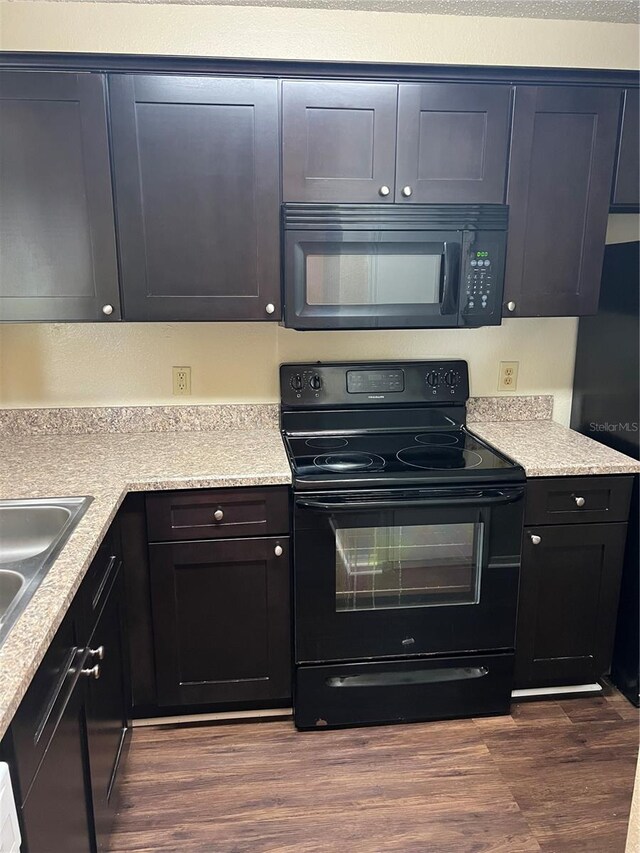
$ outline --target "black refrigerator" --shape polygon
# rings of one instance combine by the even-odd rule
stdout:
[[[606,247],[598,315],[580,318],[578,335],[571,421],[572,428],[638,460],[640,435],[639,431],[639,242],[611,244]],[[640,638],[639,615],[639,577],[640,573],[638,476],[635,477],[623,573],[614,652],[611,669],[611,679],[635,706],[639,706],[639,658]]]

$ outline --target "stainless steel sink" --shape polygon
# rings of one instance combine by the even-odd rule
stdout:
[[[91,496],[62,498],[0,501],[0,644],[25,607],[92,500]]]

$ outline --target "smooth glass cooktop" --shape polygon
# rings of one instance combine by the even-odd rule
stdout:
[[[384,476],[417,474],[421,473],[425,476],[450,472],[465,472],[510,469],[515,465],[465,431],[455,429],[420,432],[396,432],[343,436],[326,434],[305,438],[288,438],[288,444],[297,477],[319,477],[332,475],[344,478],[368,475]]]

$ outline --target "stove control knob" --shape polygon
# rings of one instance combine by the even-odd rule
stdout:
[[[291,377],[290,383],[293,390],[297,391],[301,391],[304,386],[304,380],[301,374],[296,374]]]
[[[322,379],[318,374],[314,374],[309,381],[310,386],[313,390],[318,391],[322,388]]]
[[[437,371],[430,371],[426,376],[426,383],[430,386],[434,388],[438,386],[440,379],[439,375]]]
[[[455,387],[459,381],[459,377],[454,371],[450,370],[445,373],[444,378],[445,383],[450,387]]]

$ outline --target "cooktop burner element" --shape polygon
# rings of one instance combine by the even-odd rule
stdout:
[[[451,433],[426,433],[415,436],[415,441],[421,444],[428,445],[444,446],[451,445],[455,445],[459,443],[459,437],[457,433],[449,432]]]
[[[280,370],[282,431],[293,474],[294,489],[300,491],[381,488],[395,489],[423,485],[454,486],[466,484],[491,484],[524,479],[523,469],[493,449],[465,427],[466,405],[469,393],[467,363],[459,360],[413,362],[302,364],[282,365]]]
[[[370,454],[359,452],[339,452],[331,454],[315,457],[314,464],[321,469],[338,472],[352,472],[366,470],[380,470],[384,468],[385,462],[381,457],[375,454]]]
[[[401,463],[425,470],[444,470],[473,468],[482,464],[482,456],[474,451],[448,447],[432,448],[421,446],[410,446],[399,451],[396,456]]]
[[[319,437],[321,438],[309,439],[305,442],[307,446],[319,449],[334,449],[344,447],[348,445],[347,439],[339,438],[333,438],[329,437],[325,438]]]

